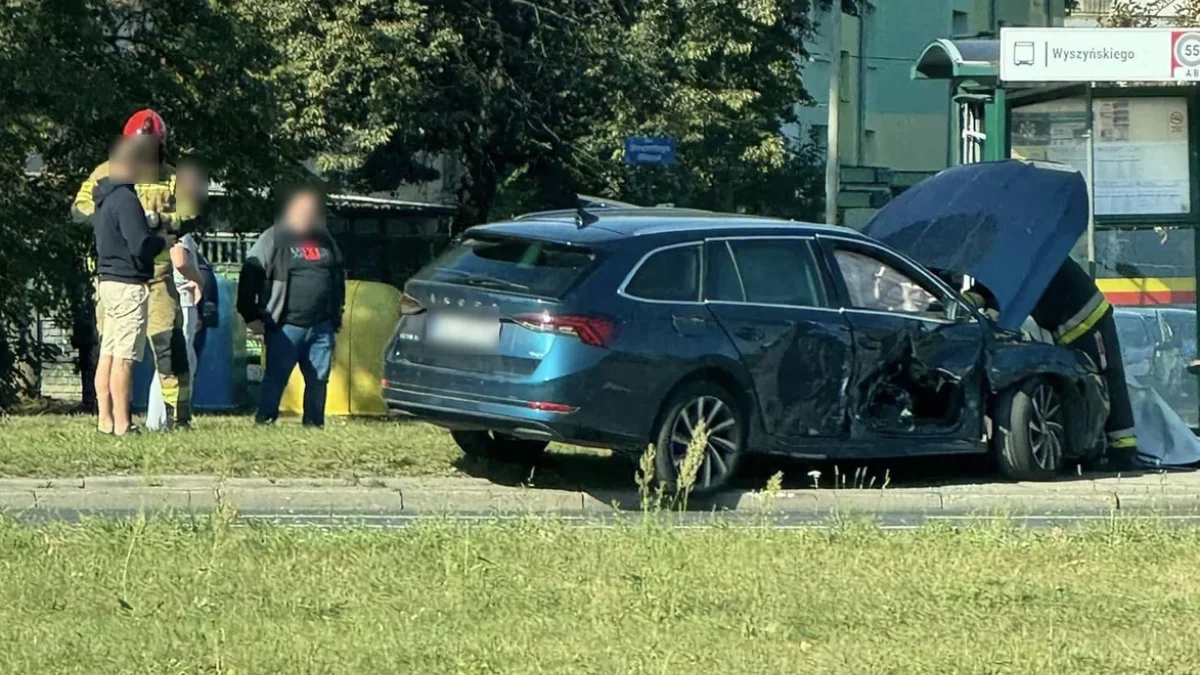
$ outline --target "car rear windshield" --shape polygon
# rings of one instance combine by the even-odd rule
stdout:
[[[560,298],[592,265],[596,255],[591,249],[536,240],[488,237],[484,238],[467,238],[444,253],[416,275],[415,279],[434,281],[551,298]]]
[[[1132,314],[1117,314],[1115,317],[1118,329],[1118,339],[1130,348],[1144,348],[1150,346],[1151,342],[1146,323],[1142,317]]]

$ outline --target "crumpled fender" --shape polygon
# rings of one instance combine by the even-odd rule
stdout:
[[[985,362],[989,387],[993,393],[997,393],[1033,375],[1055,375],[1081,384],[1099,372],[1085,354],[1066,348],[1045,343],[1028,341],[1012,341],[999,337],[986,351]]]
[[[1085,456],[1103,450],[1103,444],[1099,444],[1109,409],[1109,399],[1107,385],[1099,370],[1086,354],[1069,348],[1040,342],[1022,341],[1019,336],[1000,334],[991,338],[985,352],[985,364],[988,386],[992,394],[997,394],[1032,376],[1043,375],[1054,376],[1076,385],[1067,393],[1067,402],[1073,412],[1072,437],[1079,439],[1079,452]]]

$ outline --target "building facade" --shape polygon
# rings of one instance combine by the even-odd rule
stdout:
[[[842,165],[881,167],[903,172],[937,171],[956,162],[950,129],[955,115],[947,82],[910,80],[910,69],[916,56],[934,39],[950,36],[967,36],[993,32],[999,26],[1062,26],[1065,13],[1063,0],[875,0],[873,7],[858,17],[843,15],[839,48],[841,65],[841,103],[839,117],[839,152]],[[811,61],[804,65],[805,84],[815,103],[799,108],[800,124],[793,132],[800,137],[812,132],[823,138],[827,128],[830,63],[835,41],[829,31],[821,29],[810,49]],[[830,25],[829,12],[814,10],[814,18],[821,27]]]

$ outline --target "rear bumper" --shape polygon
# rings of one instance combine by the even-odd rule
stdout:
[[[557,412],[534,409],[528,401],[497,398],[462,392],[431,389],[398,382],[384,381],[383,397],[389,411],[394,414],[413,416],[436,425],[452,429],[467,429],[492,430],[523,438],[605,447],[622,446],[633,440],[611,432],[591,423],[585,411]]]

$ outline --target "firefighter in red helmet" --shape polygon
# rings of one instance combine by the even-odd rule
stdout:
[[[155,261],[154,273],[150,282],[148,330],[149,342],[171,424],[187,426],[191,418],[191,375],[188,369],[180,305],[172,279],[172,268],[169,250],[165,250]],[[175,168],[164,161],[168,127],[159,114],[147,108],[133,114],[124,125],[123,136],[141,137],[145,153],[156,153],[157,174],[140,177],[134,189],[146,213],[147,222],[151,229],[179,237],[195,217],[195,206],[177,198]],[[95,212],[93,193],[94,187],[110,173],[106,162],[98,166],[81,185],[73,203],[72,216],[77,222],[88,223]],[[76,325],[76,346],[81,352],[81,363],[86,361],[84,351],[86,339],[80,339],[79,333],[95,333]],[[101,307],[95,313],[96,329],[103,332]]]

